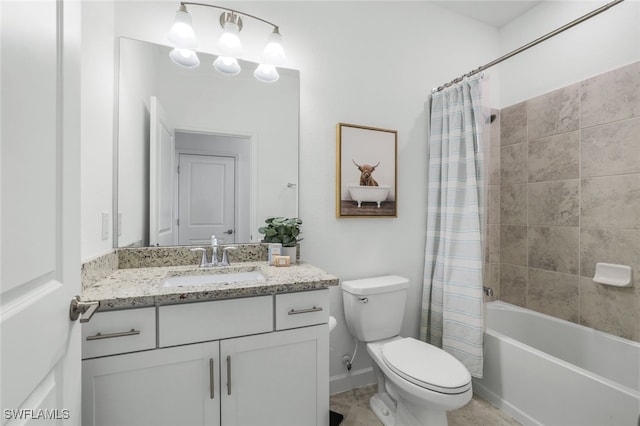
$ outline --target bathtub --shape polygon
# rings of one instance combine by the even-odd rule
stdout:
[[[370,186],[348,185],[348,190],[352,200],[356,201],[360,208],[362,202],[376,202],[379,209],[382,201],[385,201],[388,195],[390,188],[388,185]]]
[[[473,380],[473,389],[480,396],[511,415],[525,425],[555,425],[634,426],[639,425],[640,401],[640,343],[634,342],[549,316],[502,302],[491,302],[486,305],[486,320],[484,366],[484,378]]]

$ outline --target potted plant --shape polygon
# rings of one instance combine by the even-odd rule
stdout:
[[[260,227],[257,232],[265,235],[263,242],[270,243],[281,243],[283,247],[283,255],[289,255],[291,262],[296,262],[296,257],[297,243],[303,239],[299,238],[300,230],[300,225],[302,224],[302,220],[298,218],[273,217],[265,220],[266,226]]]

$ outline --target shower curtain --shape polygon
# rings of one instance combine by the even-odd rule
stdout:
[[[483,296],[482,292],[485,202],[482,130],[486,126],[488,116],[482,106],[482,77],[475,77],[432,95],[431,106],[427,223],[421,328],[421,339],[442,348],[460,360],[474,377],[482,377],[483,359]]]

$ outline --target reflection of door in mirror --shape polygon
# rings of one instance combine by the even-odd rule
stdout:
[[[206,155],[179,154],[178,192],[179,220],[178,232],[180,245],[208,245],[211,239],[211,235],[215,235],[219,243],[229,244],[235,242],[233,231],[235,227],[235,159],[231,157]]]
[[[222,134],[211,131],[198,131],[176,130],[175,158],[179,166],[176,184],[177,189],[175,206],[179,222],[177,244],[184,245],[210,245],[211,235],[215,235],[220,245],[247,241],[250,230],[250,187],[251,177],[250,162],[251,136]]]
[[[175,147],[174,130],[167,118],[163,108],[158,98],[153,95],[150,99],[150,148],[149,181],[150,189],[149,240],[151,246],[161,246],[172,245],[176,243],[174,212],[174,169]]]

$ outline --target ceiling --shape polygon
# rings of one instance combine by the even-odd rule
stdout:
[[[500,1],[466,0],[460,1],[454,0],[433,1],[436,4],[452,11],[495,27],[500,28],[509,22],[542,2],[541,0],[534,1],[530,0],[504,0]]]

